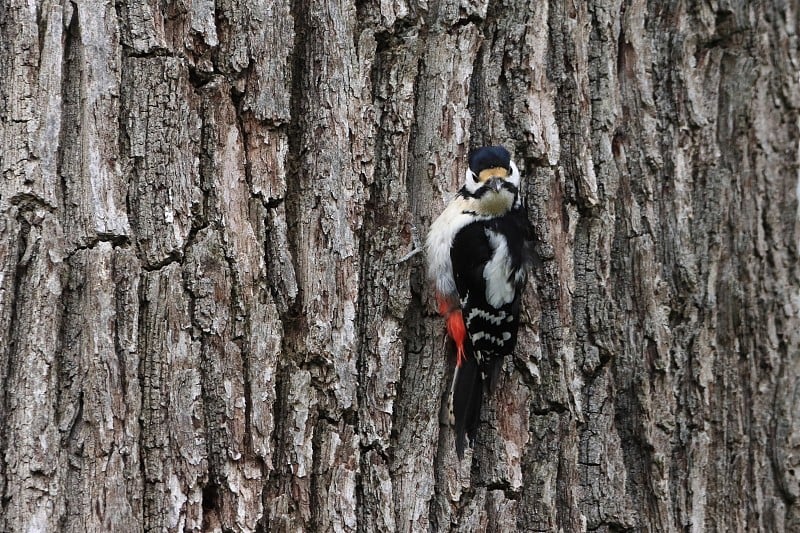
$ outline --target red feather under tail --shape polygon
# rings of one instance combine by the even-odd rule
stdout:
[[[465,360],[465,352],[466,328],[461,311],[457,304],[451,299],[446,298],[437,292],[436,297],[439,313],[445,318],[446,324],[447,334],[455,342],[457,353],[457,366],[461,367]]]

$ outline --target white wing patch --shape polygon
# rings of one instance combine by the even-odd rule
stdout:
[[[476,333],[469,336],[473,344],[482,339],[485,339],[499,346],[503,346],[505,342],[511,340],[511,333],[506,331],[502,333],[502,338],[496,337],[484,331],[480,331]]]
[[[511,259],[506,238],[502,234],[486,229],[486,234],[493,250],[492,259],[485,265],[483,274],[486,281],[486,301],[494,307],[498,308],[513,301],[515,294],[515,285],[510,281],[511,267]]]
[[[504,311],[500,311],[497,315],[488,312],[478,308],[472,308],[466,319],[466,322],[468,327],[473,319],[477,317],[481,318],[495,325],[500,325],[506,318],[508,314]],[[462,307],[466,307],[466,302],[462,303]]]

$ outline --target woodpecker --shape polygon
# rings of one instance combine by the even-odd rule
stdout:
[[[464,184],[432,225],[426,239],[426,250],[429,282],[433,285],[438,311],[445,319],[447,334],[455,346],[456,364],[449,402],[450,422],[454,427],[457,456],[462,460],[467,437],[471,447],[476,437],[484,388],[492,390],[501,369],[504,357],[512,353],[516,345],[520,311],[520,301],[531,261],[533,233],[520,192],[520,174],[508,151],[503,146],[489,146],[474,150],[470,155]]]

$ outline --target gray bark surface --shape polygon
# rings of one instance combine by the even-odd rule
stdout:
[[[800,144],[800,3],[791,2],[522,1],[187,0],[182,2],[6,1],[0,10],[0,531],[388,531],[800,531]],[[520,167],[541,258],[526,289],[520,342],[484,408],[477,444],[460,464],[442,411],[453,370],[419,250],[429,225],[461,183],[470,147],[506,144]]]

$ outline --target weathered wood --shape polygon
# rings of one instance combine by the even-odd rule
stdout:
[[[112,243],[104,242],[94,248],[78,250],[69,260],[70,279],[66,285],[61,357],[58,372],[58,422],[67,459],[63,493],[67,512],[62,525],[67,530],[115,531],[142,525],[141,435],[139,421],[142,401],[139,374],[138,341],[140,264],[129,248],[114,249]]]
[[[800,268],[798,3],[594,1],[588,3],[466,0],[354,2],[350,0],[24,3],[12,0],[0,7],[0,525],[2,531],[794,531],[800,529]],[[435,315],[419,249],[428,227],[462,179],[470,147],[499,143],[509,146],[521,170],[540,261],[531,273],[517,353],[505,363],[497,391],[488,398],[475,448],[459,464],[442,407],[452,375],[440,318]]]
[[[127,190],[129,207],[135,230],[135,244],[147,267],[153,268],[181,257],[186,247],[197,216],[202,216],[205,207],[200,186],[200,147],[201,121],[198,111],[199,104],[189,81],[189,68],[180,58],[155,56],[125,58],[125,83],[123,89],[124,118],[123,131],[130,178]]]
[[[58,389],[58,358],[61,343],[62,301],[65,269],[64,240],[60,224],[49,210],[36,206],[12,206],[9,210],[16,224],[10,224],[16,235],[7,235],[17,246],[10,247],[15,256],[16,267],[13,272],[13,291],[2,307],[10,312],[10,327],[4,339],[4,372],[3,491],[4,507],[2,528],[8,530],[55,530],[65,511],[65,451],[61,444],[57,415]]]

